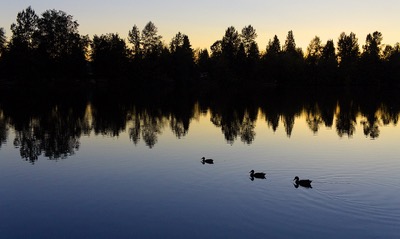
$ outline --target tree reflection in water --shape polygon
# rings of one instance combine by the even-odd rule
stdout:
[[[33,163],[41,156],[51,159],[62,159],[74,154],[80,148],[80,137],[93,133],[113,137],[119,136],[121,132],[127,131],[134,145],[138,144],[142,139],[149,148],[153,148],[157,144],[159,135],[168,128],[174,133],[177,138],[181,138],[189,134],[191,121],[209,113],[212,124],[220,129],[226,141],[232,145],[239,137],[244,144],[252,144],[256,139],[256,124],[266,123],[272,131],[276,131],[281,123],[288,137],[292,135],[296,120],[303,119],[312,133],[316,135],[322,126],[329,127],[334,126],[339,137],[354,136],[358,124],[362,127],[364,136],[375,139],[381,136],[379,127],[390,124],[397,125],[400,109],[399,96],[389,94],[380,96],[376,102],[359,95],[339,95],[330,94],[321,98],[316,95],[302,94],[298,91],[292,94],[279,92],[278,90],[248,97],[234,97],[218,96],[212,97],[186,93],[170,95],[145,95],[131,96],[127,94],[106,94],[102,92],[93,92],[89,94],[85,92],[63,92],[61,98],[57,92],[53,94],[39,94],[24,101],[22,95],[14,93],[0,95],[0,142],[5,143],[8,138],[10,128],[14,129],[15,133],[14,146],[18,148],[23,159]]]
[[[8,123],[7,123],[4,115],[1,109],[0,110],[0,150],[2,145],[2,144],[6,142],[8,135]]]

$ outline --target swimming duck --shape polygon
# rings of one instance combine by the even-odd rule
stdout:
[[[295,187],[298,188],[296,187],[300,186],[308,188],[312,188],[311,184],[312,180],[306,179],[304,179],[300,180],[298,176],[294,176],[296,177],[293,179],[295,182]]]
[[[250,176],[252,179],[257,178],[261,179],[265,179],[266,177],[265,178],[266,173],[262,172],[256,172],[253,170],[252,170],[248,173],[250,173]]]
[[[202,164],[206,164],[204,163],[210,164],[214,164],[214,160],[212,159],[207,159],[204,157],[202,157]]]

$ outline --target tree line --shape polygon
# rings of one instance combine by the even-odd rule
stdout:
[[[323,85],[354,86],[396,86],[400,84],[400,44],[396,42],[394,46],[382,44],[383,37],[381,32],[376,31],[366,36],[365,44],[360,47],[355,33],[341,33],[336,43],[332,39],[323,44],[317,35],[312,39],[305,52],[296,45],[293,31],[289,31],[283,44],[276,35],[267,43],[266,49],[261,51],[256,41],[258,34],[250,24],[239,31],[233,26],[227,28],[221,39],[216,41],[207,49],[194,50],[187,35],[179,32],[172,38],[169,44],[165,44],[154,23],[149,21],[141,31],[135,24],[129,31],[127,41],[115,33],[94,35],[92,39],[87,35],[81,35],[78,30],[79,24],[72,16],[60,10],[47,10],[39,16],[30,6],[17,14],[16,22],[11,25],[12,34],[9,40],[5,37],[4,28],[0,28],[0,61],[1,79],[27,84],[44,84],[84,82],[101,82],[114,85],[125,84],[136,86],[215,86],[219,87],[234,86],[301,86],[308,85],[319,86]]]

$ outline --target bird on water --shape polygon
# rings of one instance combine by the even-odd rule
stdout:
[[[265,178],[266,173],[262,172],[256,172],[253,170],[252,170],[248,173],[250,173],[250,176],[251,180],[254,180],[254,178],[265,179],[266,177]]]
[[[214,164],[214,160],[212,159],[207,159],[204,157],[202,157],[202,162],[201,160],[202,164]]]
[[[295,186],[297,189],[299,185],[300,186],[308,188],[312,188],[311,184],[312,180],[306,179],[304,179],[300,180],[298,176],[294,176],[296,177],[293,179],[295,182]]]

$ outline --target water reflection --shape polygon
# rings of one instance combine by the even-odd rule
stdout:
[[[400,109],[399,96],[394,93],[382,93],[373,100],[368,96],[353,94],[313,94],[272,90],[263,94],[251,95],[210,96],[209,94],[197,95],[190,92],[171,93],[163,95],[159,93],[155,94],[137,95],[113,93],[103,91],[87,92],[54,92],[48,95],[41,92],[24,98],[26,92],[4,92],[0,98],[0,142],[4,143],[8,138],[10,128],[15,130],[14,146],[18,148],[23,159],[33,163],[42,155],[50,159],[62,159],[74,154],[80,148],[80,136],[92,134],[118,137],[121,132],[127,131],[132,142],[135,146],[142,140],[151,149],[157,144],[159,135],[169,128],[177,138],[182,138],[189,134],[191,121],[196,120],[202,115],[210,115],[210,120],[214,126],[220,129],[227,143],[232,144],[238,139],[246,144],[252,144],[256,139],[256,125],[266,123],[271,130],[275,132],[282,125],[287,137],[291,137],[297,119],[304,120],[312,133],[317,134],[322,127],[335,128],[339,137],[351,137],[355,134],[357,124],[362,126],[364,136],[374,139],[381,137],[380,126],[391,124],[397,125]]]
[[[0,150],[2,145],[2,144],[6,142],[8,135],[8,124],[5,119],[5,117],[2,110],[0,108]]]

